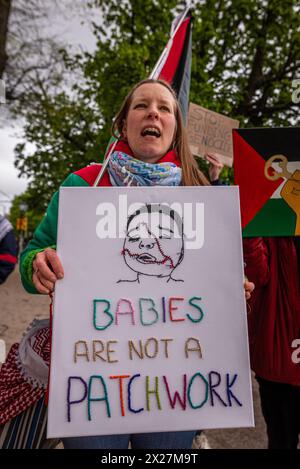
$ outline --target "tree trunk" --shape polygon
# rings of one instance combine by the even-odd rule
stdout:
[[[11,0],[0,0],[0,79],[2,78],[4,71],[7,59],[6,51],[6,47],[8,27],[9,13],[10,15]]]

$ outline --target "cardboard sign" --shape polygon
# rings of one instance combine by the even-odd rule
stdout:
[[[224,165],[232,167],[233,161],[232,134],[232,129],[235,129],[239,127],[239,121],[230,118],[204,108],[196,104],[190,103],[189,110],[187,131],[191,150],[194,155],[203,158],[206,153],[215,153],[219,156]]]
[[[185,430],[205,428],[253,426],[253,416],[244,289],[238,187],[120,188],[81,188],[61,188],[60,195],[57,250],[64,266],[65,278],[56,285],[54,312],[48,424],[48,437],[55,437]]]

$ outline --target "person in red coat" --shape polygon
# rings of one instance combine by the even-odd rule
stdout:
[[[293,342],[300,337],[300,238],[284,237],[274,238],[254,238],[244,239],[244,255],[246,275],[255,283],[255,289],[249,301],[248,319],[251,366],[256,375],[259,387],[263,415],[267,426],[268,444],[269,449],[290,449],[297,448],[300,430],[300,363],[296,363],[293,359]]]

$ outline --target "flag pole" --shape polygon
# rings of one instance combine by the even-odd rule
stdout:
[[[153,78],[155,79],[158,77],[159,73],[157,73],[157,72],[165,62],[167,58],[169,52],[172,46],[174,37],[185,19],[187,14],[190,9],[190,2],[189,2],[181,16],[181,17],[178,23],[175,28],[171,33],[169,40],[162,53],[155,65],[150,75],[149,74],[149,78]]]
[[[119,139],[116,139],[113,143],[105,160],[104,161],[100,171],[93,185],[93,187],[97,187],[99,183],[103,176],[104,172],[105,172],[110,160],[111,155],[115,148],[117,143],[118,143]]]

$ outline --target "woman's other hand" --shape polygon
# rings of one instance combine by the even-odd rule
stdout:
[[[221,172],[224,166],[224,165],[221,160],[221,156],[219,154],[215,153],[206,153],[205,156],[206,161],[209,162],[209,169],[208,169],[210,181],[212,182],[218,180]]]
[[[249,281],[246,277],[244,280],[244,281],[245,296],[246,300],[249,300],[253,291],[255,287],[254,283]]]
[[[38,292],[44,294],[48,294],[54,290],[55,283],[58,279],[62,279],[64,275],[63,267],[59,258],[55,250],[51,248],[48,248],[43,251],[38,253],[35,257],[33,264],[33,273],[32,280],[34,285]]]

